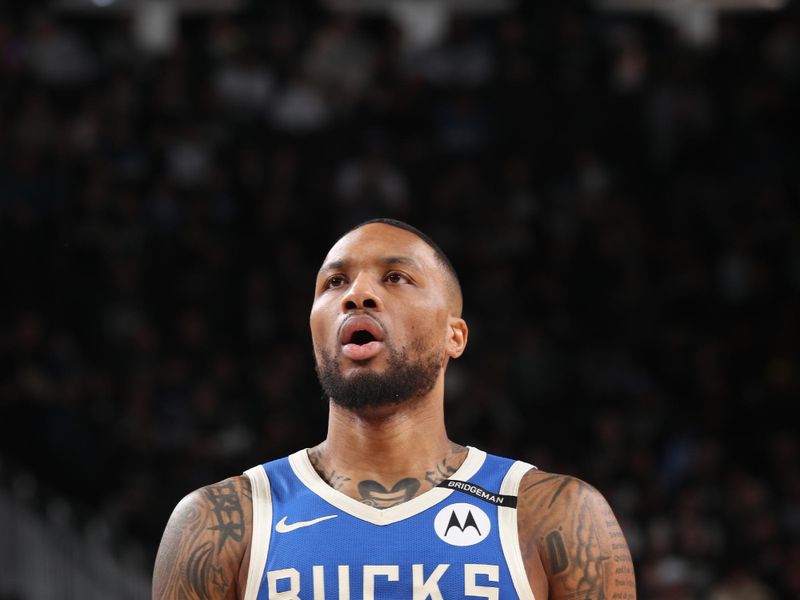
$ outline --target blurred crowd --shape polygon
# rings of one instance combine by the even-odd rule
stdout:
[[[462,279],[471,347],[448,371],[447,416],[451,438],[585,479],[603,491],[618,514],[634,555],[640,597],[654,599],[764,600],[800,597],[800,428],[788,412],[800,395],[800,12],[796,2],[780,13],[725,15],[715,44],[687,46],[671,27],[652,17],[602,15],[578,2],[526,1],[511,14],[452,18],[441,42],[416,45],[394,22],[380,15],[352,17],[282,2],[256,3],[243,14],[186,17],[176,46],[164,55],[140,52],[125,18],[67,15],[20,5],[0,11],[0,454],[108,523],[119,539],[136,539],[150,562],[172,506],[190,490],[322,439],[327,409],[314,375],[307,321],[315,273],[329,245],[349,226],[376,215],[404,219],[430,234],[449,253]]]

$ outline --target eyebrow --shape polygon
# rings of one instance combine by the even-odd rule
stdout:
[[[347,266],[348,262],[344,260],[336,260],[325,264],[320,268],[319,273],[330,271],[343,270]]]
[[[420,267],[417,261],[407,256],[388,256],[378,259],[382,264],[388,266],[403,265],[419,269]],[[345,270],[351,262],[345,259],[340,260],[335,260],[325,264],[320,269],[320,273],[331,271]]]

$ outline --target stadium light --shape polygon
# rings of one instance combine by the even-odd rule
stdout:
[[[784,8],[787,4],[787,0],[595,0],[595,5],[601,10],[609,12],[652,13],[672,23],[686,41],[698,46],[711,45],[716,39],[720,12],[775,11]]]

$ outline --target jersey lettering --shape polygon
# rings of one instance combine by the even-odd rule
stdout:
[[[374,600],[375,577],[379,575],[387,577],[388,581],[399,581],[399,566],[395,565],[364,565],[363,570],[363,594],[364,600]]]
[[[325,600],[324,568],[322,565],[316,565],[312,567],[313,578],[314,600]]]
[[[478,574],[487,576],[490,582],[499,582],[499,567],[496,565],[474,564],[465,564],[465,595],[486,598],[489,600],[499,600],[499,589],[496,587],[477,585],[476,579]]]
[[[289,568],[268,572],[268,582],[269,596],[270,600],[299,600],[300,582],[300,573],[295,568]],[[279,592],[278,589],[278,581],[289,580],[289,589]]]
[[[338,565],[338,572],[339,594],[339,600],[350,600],[350,580],[349,565]]]
[[[438,581],[449,567],[449,564],[439,564],[427,580],[424,580],[423,564],[415,564],[412,566],[413,580],[413,600],[425,600],[430,597],[433,600],[443,600],[442,594],[438,585]]]
[[[301,580],[300,573],[295,567],[269,571],[267,575],[269,600],[298,600],[309,597],[308,590],[301,596]],[[477,581],[479,576],[485,576],[489,582],[497,583],[499,579],[499,566],[483,564],[464,564],[464,595],[491,600],[499,600],[499,588],[494,586],[479,585]],[[452,565],[439,563],[426,579],[423,564],[413,564],[411,570],[413,600],[444,600],[438,583]],[[375,577],[385,577],[390,582],[400,582],[400,565],[364,565],[362,569],[363,585],[363,600],[375,600]],[[312,570],[312,592],[313,600],[326,600],[325,569],[323,565],[313,565]],[[339,600],[351,600],[350,591],[350,567],[346,565],[337,565]]]

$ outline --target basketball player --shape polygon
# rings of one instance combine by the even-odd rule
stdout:
[[[626,541],[609,506],[598,491],[578,479],[540,471],[528,464],[497,457],[449,441],[444,425],[444,375],[448,362],[464,353],[468,336],[458,279],[448,259],[429,237],[407,224],[385,219],[363,223],[343,236],[330,250],[317,277],[310,322],[319,379],[330,402],[328,437],[317,446],[251,469],[244,474],[195,491],[179,502],[166,527],[154,566],[153,597],[157,599],[332,600],[435,600],[468,598],[541,600],[636,599],[634,573]]]

